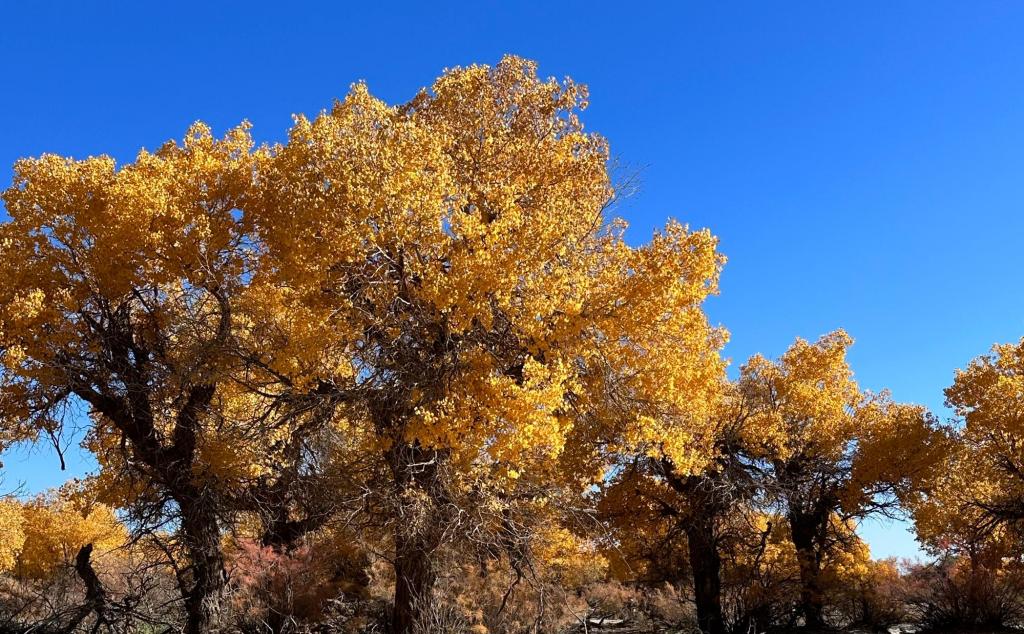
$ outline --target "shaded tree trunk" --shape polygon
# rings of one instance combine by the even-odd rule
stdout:
[[[80,606],[66,626],[58,630],[62,634],[72,634],[77,631],[84,620],[92,613],[96,613],[96,622],[92,631],[98,631],[101,625],[109,625],[106,616],[107,595],[106,591],[92,565],[91,556],[94,544],[90,543],[80,547],[75,559],[75,571],[85,586],[86,590],[84,603]]]
[[[206,634],[215,630],[219,620],[221,599],[227,583],[227,576],[220,546],[220,532],[216,514],[204,504],[199,496],[178,502],[182,517],[181,532],[189,563],[188,585],[183,588],[186,617],[185,633],[190,634]]]
[[[396,485],[398,512],[395,539],[394,569],[396,577],[392,626],[392,634],[411,634],[424,615],[431,610],[436,573],[433,559],[441,543],[443,519],[438,509],[444,494],[444,487],[441,481],[440,464],[444,457],[442,452],[425,449],[415,444],[396,443],[388,453]]]
[[[393,634],[411,634],[423,615],[431,608],[433,587],[436,579],[432,558],[436,545],[414,536],[404,536],[396,540],[396,549],[394,567],[396,575],[396,582],[393,619]]]
[[[806,626],[810,628],[819,628],[824,626],[824,598],[821,586],[819,558],[816,547],[816,536],[820,530],[819,523],[815,517],[791,512],[789,516],[792,540],[795,548],[798,562],[801,584],[800,603]]]
[[[692,575],[698,624],[703,634],[724,634],[726,627],[722,608],[721,587],[721,557],[716,531],[716,522],[735,500],[723,495],[719,486],[725,477],[722,472],[712,472],[702,475],[693,475],[682,478],[676,475],[675,466],[669,461],[663,458],[659,468],[670,486],[686,500],[688,511],[682,515],[675,511],[687,538],[689,560]]]
[[[701,631],[705,634],[724,634],[725,628],[721,598],[721,558],[715,536],[713,514],[696,517],[686,525],[686,531],[690,562],[692,571],[698,622]]]

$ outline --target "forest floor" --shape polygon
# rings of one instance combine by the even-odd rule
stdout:
[[[651,622],[639,623],[621,619],[589,619],[587,625],[581,624],[572,629],[568,630],[563,634],[700,634],[695,628],[691,629],[673,627]],[[783,634],[916,634],[921,631],[920,627],[911,623],[902,623],[890,626],[882,631],[859,628],[841,628],[825,630],[806,630],[801,628],[789,631]],[[1022,631],[1008,628],[1000,631],[971,631],[970,634],[1005,634]],[[966,633],[950,631],[943,634],[966,634]]]

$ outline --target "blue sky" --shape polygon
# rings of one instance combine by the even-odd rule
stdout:
[[[733,333],[726,352],[737,364],[756,351],[778,356],[796,335],[810,339],[841,326],[858,340],[850,357],[862,386],[891,389],[898,399],[922,403],[946,417],[941,394],[956,369],[995,343],[1024,336],[1024,86],[1024,2],[707,3],[685,2],[432,3],[428,2],[326,3],[91,3],[69,1],[8,3],[0,27],[0,60],[5,61],[0,102],[0,187],[10,183],[10,166],[18,157],[50,152],[80,156],[106,153],[127,161],[142,146],[154,148],[200,118],[221,131],[248,118],[259,140],[282,140],[293,112],[316,113],[360,78],[388,102],[405,101],[446,67],[498,60],[506,51],[537,59],[543,75],[569,76],[590,86],[592,105],[583,118],[589,128],[608,137],[623,174],[638,173],[640,189],[617,210],[631,223],[630,240],[642,242],[669,217],[714,230],[730,260],[709,314]],[[35,490],[64,480],[54,457],[40,450],[5,456],[8,482],[26,480]],[[876,556],[913,555],[917,548],[902,524],[868,523],[863,530]],[[73,458],[71,473],[87,468],[84,459]]]

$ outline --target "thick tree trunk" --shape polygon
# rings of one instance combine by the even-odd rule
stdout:
[[[441,482],[440,465],[445,456],[440,452],[405,443],[395,443],[389,456],[397,488],[397,500],[399,507],[395,536],[394,568],[396,577],[392,630],[392,634],[412,634],[424,615],[432,609],[433,590],[436,577],[433,560],[441,541],[443,519],[438,510],[443,497],[444,486]]]
[[[394,565],[396,576],[396,582],[393,621],[393,634],[411,634],[422,617],[430,608],[434,583],[436,578],[432,563],[432,555],[436,546],[414,537],[396,539],[396,553]]]
[[[689,555],[693,578],[698,624],[703,634],[724,634],[725,628],[721,599],[721,559],[715,538],[713,516],[697,517],[686,526]]]
[[[185,634],[207,634],[216,630],[220,614],[220,604],[227,580],[223,557],[220,547],[220,531],[216,515],[197,498],[178,501],[182,516],[181,533],[189,561],[188,587],[183,589],[185,601],[186,621]]]
[[[813,518],[797,515],[791,513],[789,517],[792,539],[796,552],[798,562],[801,584],[801,610],[804,616],[806,626],[810,628],[820,628],[824,626],[824,598],[820,581],[820,566],[815,547],[815,536],[820,529]]]
[[[732,500],[717,493],[716,478],[723,477],[721,473],[709,473],[681,478],[676,475],[674,464],[664,459],[660,466],[670,486],[686,500],[689,511],[683,515],[678,515],[687,537],[689,559],[692,576],[699,629],[705,634],[723,634],[726,630],[722,607],[721,590],[721,560],[716,533],[716,521],[727,509]]]

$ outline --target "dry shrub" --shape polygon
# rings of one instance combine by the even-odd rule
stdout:
[[[633,587],[627,586],[616,580],[590,584],[584,591],[583,596],[587,604],[596,616],[611,617],[624,617],[638,610],[644,602],[644,597],[641,591]]]
[[[974,630],[996,631],[1018,625],[1024,618],[1024,572],[1018,562],[1006,561],[996,558],[972,558],[965,556],[947,556],[930,563],[909,565],[905,577],[907,602],[913,609],[919,621],[926,629],[951,631]]]
[[[487,633],[487,628],[480,629],[480,625],[471,625],[469,621],[458,606],[442,601],[435,600],[421,612],[421,617],[414,630],[414,634],[476,634],[476,632]]]
[[[358,610],[351,609],[355,604],[368,598],[367,589],[369,578],[365,571],[368,564],[366,557],[356,549],[335,544],[314,543],[303,545],[288,551],[263,546],[253,539],[239,539],[232,550],[229,564],[235,592],[232,598],[233,619],[242,631],[263,632],[292,632],[323,620],[332,601],[342,597],[349,600],[344,611],[350,612],[351,627],[357,627],[360,621]]]
[[[879,631],[883,631],[889,626],[908,621],[910,617],[904,598],[906,594],[905,583],[895,558],[869,562],[866,568],[857,578],[849,579],[830,588],[829,597],[836,620],[848,626]]]
[[[521,577],[504,559],[481,562],[468,561],[451,565],[440,579],[435,590],[435,602],[438,613],[430,616],[431,622],[462,623],[463,632],[474,634],[523,634],[531,632],[556,632],[570,626],[589,612],[587,604],[578,592],[547,580],[528,568]],[[456,610],[460,618],[456,620],[452,615]]]
[[[95,631],[116,632],[176,631],[181,625],[180,595],[172,571],[162,563],[141,559],[138,552],[118,551],[92,563],[106,594],[105,625]],[[29,631],[42,633],[66,630],[86,603],[84,585],[70,565],[53,566],[45,576],[20,579],[0,575],[0,631],[22,632]],[[75,631],[92,631],[96,624],[95,614],[88,613]]]
[[[682,593],[676,586],[667,583],[660,587],[653,589],[649,594],[647,601],[651,615],[655,620],[674,627],[695,626],[696,622],[695,610],[690,597]]]

